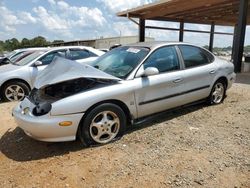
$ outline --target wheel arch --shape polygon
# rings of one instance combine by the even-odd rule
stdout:
[[[84,120],[91,110],[92,110],[96,107],[102,104],[109,103],[114,104],[120,107],[124,112],[127,119],[127,123],[128,122],[130,123],[133,119],[133,118],[132,114],[131,114],[129,109],[125,103],[119,100],[115,99],[108,99],[110,100],[105,100],[97,103],[88,108],[85,112],[78,126],[77,135],[78,136],[80,129],[81,126]]]
[[[216,80],[214,84],[219,81],[221,81],[225,83],[226,88],[227,90],[228,82],[228,81],[226,77],[224,76],[222,76],[220,77]]]
[[[7,83],[17,81],[17,82],[21,82],[27,85],[31,91],[31,87],[30,84],[26,81],[22,79],[18,78],[11,78],[13,79],[6,80],[0,87],[0,92],[2,89]]]

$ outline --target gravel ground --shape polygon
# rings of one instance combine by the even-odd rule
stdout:
[[[246,187],[250,187],[250,85],[236,84],[229,91],[226,99],[222,105],[208,106],[204,104],[198,104],[169,112],[162,113],[128,130],[127,134],[121,139],[105,146],[90,148],[83,148],[80,142],[56,143],[45,143],[36,141],[26,136],[16,125],[11,116],[11,110],[15,103],[0,103],[0,110],[0,167],[0,187],[6,188],[11,187],[210,187]]]

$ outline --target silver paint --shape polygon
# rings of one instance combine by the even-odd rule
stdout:
[[[64,141],[75,140],[79,123],[85,112],[95,104],[115,101],[119,101],[126,105],[132,117],[135,119],[175,107],[206,98],[210,95],[213,85],[219,78],[224,77],[228,80],[228,90],[235,80],[234,68],[233,64],[215,57],[215,60],[211,63],[205,65],[187,69],[184,68],[183,62],[181,62],[181,70],[163,73],[156,75],[145,77],[137,76],[142,70],[144,72],[142,64],[155,50],[163,46],[185,44],[182,43],[152,42],[154,43],[142,43],[131,45],[132,46],[143,46],[151,49],[150,53],[145,58],[132,72],[125,80],[118,80],[113,84],[79,93],[62,99],[52,103],[52,109],[50,113],[36,118],[31,112],[25,115],[21,114],[22,110],[26,108],[33,109],[34,105],[27,99],[26,99],[15,107],[13,111],[14,116],[19,126],[27,132],[34,138],[45,141]],[[57,124],[62,121],[72,121],[74,125],[67,127],[61,127]],[[164,99],[140,105],[144,102],[152,100],[157,98],[162,98]],[[179,92],[182,95],[174,95]],[[167,96],[172,96],[174,97],[164,98]],[[184,93],[187,91],[193,91],[193,92]],[[197,88],[203,88],[198,90],[194,90]],[[68,75],[66,79],[70,79]]]

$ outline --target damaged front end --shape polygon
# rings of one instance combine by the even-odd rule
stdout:
[[[106,86],[117,83],[120,79],[107,74],[88,65],[82,65],[72,61],[60,58],[56,58],[53,62],[42,71],[40,75],[39,74],[35,83],[35,88],[31,92],[28,98],[36,107],[32,110],[32,114],[36,116],[41,116],[46,114],[50,112],[52,108],[52,103],[67,97],[80,93]]]
[[[35,108],[33,109],[32,114],[36,116],[41,116],[46,114],[50,112],[51,111],[52,105],[51,104],[57,101],[70,96],[93,89],[95,89],[109,85],[114,84],[115,84],[115,82],[111,80],[105,80],[90,78],[78,78],[80,79],[76,79],[63,82],[51,85],[46,86],[39,89],[35,88],[33,89],[28,97],[30,101],[34,104],[35,104]]]

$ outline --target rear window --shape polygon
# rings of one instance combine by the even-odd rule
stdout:
[[[207,64],[212,62],[214,57],[206,51],[200,48],[192,46],[186,45],[180,45],[179,48],[182,54],[182,55],[184,62],[186,68],[190,68]]]
[[[69,59],[74,60],[84,59],[87,58],[92,57],[96,57],[97,55],[87,50],[81,49],[70,49],[70,52]]]

